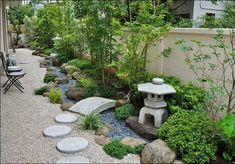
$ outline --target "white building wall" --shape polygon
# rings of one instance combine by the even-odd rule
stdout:
[[[215,14],[216,19],[217,18],[222,16],[223,12],[223,11],[225,7],[223,2],[217,2],[217,5],[216,5],[209,1],[204,0],[200,1],[196,0],[194,2],[193,16],[193,20],[197,20],[196,19],[205,15],[207,14],[205,13],[210,13]]]

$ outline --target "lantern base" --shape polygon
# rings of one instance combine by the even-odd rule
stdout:
[[[141,108],[138,121],[139,123],[144,124],[146,121],[146,114],[149,114],[153,116],[154,118],[154,126],[158,128],[160,127],[162,123],[165,123],[163,122],[167,119],[168,115],[168,111],[165,109],[164,108],[156,109],[148,107],[144,107],[142,108]]]

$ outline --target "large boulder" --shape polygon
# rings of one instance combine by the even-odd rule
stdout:
[[[78,80],[81,74],[81,70],[79,68],[78,71],[77,71],[72,74],[72,78],[75,80]]]
[[[184,162],[180,160],[174,160],[173,164],[184,164]]]
[[[134,147],[144,144],[146,144],[146,141],[142,140],[144,139],[129,137],[124,137],[121,141],[122,144],[128,145],[134,148]]]
[[[61,62],[57,59],[53,59],[52,61],[52,65],[55,66],[61,66]]]
[[[95,135],[95,139],[96,143],[102,146],[107,144],[111,143],[111,142],[110,138],[107,137],[103,135]]]
[[[48,72],[54,73],[52,72],[54,72],[56,68],[52,66],[50,67],[49,67],[45,70]]]
[[[71,103],[73,102],[66,102],[62,104],[61,104],[60,108],[64,111],[66,111],[75,104]]]
[[[116,107],[120,107],[128,103],[128,100],[124,99],[118,99],[116,105]]]
[[[67,96],[72,99],[76,100],[80,100],[84,98],[85,93],[85,89],[83,88],[79,88],[75,86],[71,86],[68,91]]]
[[[108,136],[109,132],[110,132],[110,128],[107,126],[103,126],[101,127],[97,129],[96,128],[95,134],[97,135],[101,135]]]
[[[74,66],[68,65],[66,67],[65,65],[65,70],[67,74],[72,74],[77,71],[78,71],[78,68]]]
[[[176,157],[176,153],[171,149],[169,147],[167,144],[167,143],[160,139],[158,139],[148,144],[144,147],[144,149],[141,154],[141,163],[173,163]]]
[[[138,116],[131,116],[125,121],[127,125],[137,133],[143,137],[150,140],[154,140],[157,139],[157,134],[156,136],[157,128],[155,128],[150,120],[146,120],[145,124],[140,124],[138,121]]]
[[[65,84],[69,82],[69,79],[66,77],[57,77],[56,79],[55,77],[55,82],[58,84]]]
[[[39,66],[41,68],[48,68],[50,65],[50,61],[46,60],[42,60],[38,63],[40,63]]]

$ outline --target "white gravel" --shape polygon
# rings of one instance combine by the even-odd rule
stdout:
[[[50,103],[47,98],[41,96],[37,96],[33,94],[34,89],[43,86],[43,77],[46,72],[46,68],[39,68],[39,64],[38,60],[42,59],[42,58],[31,55],[31,51],[26,49],[17,49],[16,57],[17,63],[28,61],[24,64],[21,64],[26,72],[26,76],[21,81],[24,87],[24,94],[14,87],[13,87],[5,94],[1,98],[1,163],[54,163],[64,157],[79,155],[89,159],[92,163],[139,163],[140,159],[138,155],[130,154],[121,160],[112,158],[103,151],[102,147],[97,144],[94,139],[94,131],[82,131],[75,128],[76,123],[69,125],[73,130],[70,137],[83,137],[89,140],[89,147],[84,151],[71,155],[61,153],[56,150],[56,144],[62,139],[54,139],[43,137],[43,130],[50,125],[59,125],[59,123],[55,123],[54,119],[57,114],[63,113],[58,105]],[[1,75],[1,85],[6,81],[6,77]]]

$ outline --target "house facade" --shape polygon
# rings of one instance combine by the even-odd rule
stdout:
[[[8,33],[7,12],[7,7],[10,5],[21,5],[22,3],[22,1],[20,0],[0,0],[0,52],[10,53],[9,52],[9,40]]]
[[[207,16],[211,16],[217,18],[221,17],[223,13],[225,7],[224,2],[219,1],[217,4],[213,4],[211,1],[207,0],[192,0],[188,1],[188,0],[184,3],[181,1],[177,1],[175,4],[176,10],[176,14],[184,18],[189,18],[193,20],[196,20],[201,17],[207,15]]]

